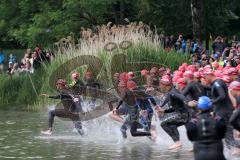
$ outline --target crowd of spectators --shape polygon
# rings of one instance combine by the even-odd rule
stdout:
[[[202,67],[211,64],[215,62],[218,62],[220,66],[224,67],[225,66],[230,65],[234,67],[238,65],[240,62],[240,41],[239,41],[237,36],[235,34],[230,41],[228,38],[219,36],[213,41],[211,46],[211,50],[206,50],[205,46],[204,46],[202,41],[198,39],[194,41],[195,40],[188,39],[184,39],[183,35],[179,35],[177,39],[172,35],[170,36],[161,36],[162,44],[165,50],[168,51],[175,51],[178,53],[184,53],[189,55],[191,59],[192,64],[196,64],[201,66]]]
[[[25,74],[23,73],[28,73],[32,74],[37,69],[41,66],[42,62],[46,62],[46,63],[50,62],[53,58],[54,55],[53,52],[49,51],[44,51],[41,46],[37,46],[33,51],[30,49],[26,49],[26,50],[22,59],[21,57],[21,60],[18,60],[16,56],[13,54],[11,53],[7,58],[3,51],[4,50],[0,49],[0,73],[4,73],[5,72],[9,75],[11,76],[16,75]]]

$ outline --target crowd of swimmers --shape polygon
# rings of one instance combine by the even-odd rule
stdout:
[[[239,137],[240,125],[240,83],[239,79],[240,73],[240,65],[233,67],[229,65],[223,67],[215,65],[208,65],[201,67],[184,63],[177,70],[173,72],[168,68],[160,67],[153,67],[149,69],[142,69],[140,72],[140,81],[138,72],[131,72],[115,73],[113,76],[113,85],[118,97],[118,102],[111,106],[109,110],[108,117],[122,124],[119,130],[124,138],[128,138],[128,128],[132,137],[145,136],[154,141],[157,137],[156,127],[151,123],[154,115],[157,114],[162,129],[167,133],[174,143],[169,148],[169,150],[175,150],[182,147],[178,127],[183,126],[186,128],[188,139],[193,142],[193,147],[194,155],[196,160],[206,160],[211,159],[224,160],[225,158],[223,151],[224,146],[222,140],[224,139],[226,147],[231,150],[233,154],[239,153],[240,143]],[[61,99],[64,107],[63,109],[56,109],[49,112],[49,129],[42,132],[45,134],[52,134],[53,122],[54,116],[69,118],[73,121],[79,134],[83,135],[84,133],[79,115],[74,113],[82,112],[80,101],[85,98],[76,98],[76,95],[86,95],[87,89],[92,89],[92,98],[90,102],[94,105],[96,99],[94,95],[96,90],[100,88],[100,84],[95,80],[92,72],[87,72],[84,77],[84,81],[80,80],[78,72],[72,72],[72,83],[68,85],[65,79],[59,79],[56,84],[59,90],[59,94],[55,96],[43,95],[52,98]]]

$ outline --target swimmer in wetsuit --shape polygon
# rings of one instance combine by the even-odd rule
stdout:
[[[151,121],[153,113],[153,111],[150,102],[147,100],[150,100],[153,105],[157,108],[155,100],[144,92],[144,91],[137,89],[137,84],[133,81],[129,81],[128,80],[127,85],[128,90],[123,97],[123,101],[127,104],[127,116],[128,116],[121,128],[122,134],[123,132],[123,137],[126,138],[126,134],[127,126],[130,126],[130,131],[132,136],[153,136],[151,137],[154,141],[155,139],[155,135],[154,131],[151,130]],[[139,128],[144,128],[144,131],[138,131]],[[144,123],[146,124],[141,123],[143,119],[141,118],[145,118]]]
[[[223,148],[224,148],[222,140],[224,137],[226,130],[226,125],[224,120],[220,117],[211,115],[212,104],[211,100],[207,97],[203,96],[199,98],[197,106],[200,111],[200,112],[196,117],[196,118],[191,120],[186,126],[188,139],[194,142],[194,159],[197,160],[226,160],[226,159],[223,153]]]
[[[189,108],[185,105],[187,104],[187,100],[185,96],[184,96],[178,91],[181,90],[186,86],[184,79],[183,78],[179,78],[177,81],[177,86],[178,90],[172,86],[169,87],[169,86],[165,84],[165,87],[163,83],[164,77],[163,77],[160,82],[161,87],[165,88],[164,87],[169,89],[168,94],[167,92],[166,97],[162,104],[161,104],[159,109],[157,111],[161,114],[173,112],[177,113],[172,117],[167,119],[161,123],[161,126],[166,133],[173,139],[174,143],[174,144],[169,147],[170,151],[172,149],[176,149],[181,148],[182,145],[180,141],[180,135],[177,129],[179,127],[186,124],[188,122],[189,118]],[[169,106],[172,106],[172,108],[167,109],[163,109],[163,106],[168,103]]]
[[[46,94],[42,94],[42,96],[45,96],[49,98],[56,99],[60,99],[63,106],[63,108],[56,108],[53,110],[49,111],[48,124],[48,129],[45,131],[40,132],[43,134],[50,135],[52,134],[53,128],[54,117],[56,116],[62,118],[67,118],[74,122],[75,127],[80,135],[83,135],[82,125],[79,114],[78,114],[76,102],[78,101],[78,98],[75,98],[73,94],[72,95],[72,91],[66,88],[66,80],[60,79],[59,79],[56,84],[57,89],[59,90],[59,94],[54,96],[50,96]]]
[[[211,95],[213,106],[213,112],[224,119],[227,126],[227,130],[225,136],[225,141],[228,148],[231,149],[235,150],[235,148],[240,148],[240,142],[239,140],[235,140],[233,136],[233,128],[229,121],[234,109],[230,99],[228,95],[228,88],[224,81],[220,79],[218,79],[214,76],[214,72],[210,69],[204,71],[204,76],[205,80],[211,83]]]

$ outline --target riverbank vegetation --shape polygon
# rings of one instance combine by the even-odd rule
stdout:
[[[56,69],[64,63],[81,55],[93,55],[101,59],[103,66],[97,78],[103,84],[105,88],[111,87],[111,61],[113,56],[117,54],[123,54],[127,56],[127,62],[147,62],[159,64],[159,66],[166,66],[175,69],[183,62],[188,62],[188,56],[184,54],[172,52],[167,52],[163,49],[157,32],[152,31],[148,26],[141,23],[133,23],[123,26],[112,26],[104,25],[100,27],[98,33],[93,33],[91,29],[81,30],[82,37],[78,40],[81,42],[77,46],[65,48],[63,54],[61,49],[58,49],[53,61],[48,64],[43,64],[41,68],[31,75],[17,76],[10,77],[6,75],[1,75],[0,78],[0,100],[1,98],[0,107],[9,106],[21,106],[21,109],[28,110],[40,110],[46,108],[46,106],[53,102],[52,100],[44,99],[38,95],[41,93],[48,93],[53,94],[57,92],[50,85],[51,81],[50,77]],[[115,66],[114,70],[116,71],[120,70],[121,66]],[[126,44],[121,46],[121,42],[126,42]],[[83,67],[82,72],[87,69]],[[111,43],[115,45],[107,45]]]

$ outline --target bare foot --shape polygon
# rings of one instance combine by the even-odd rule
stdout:
[[[193,152],[194,151],[192,147],[191,149],[188,149],[188,152]]]
[[[42,134],[50,136],[52,135],[52,130],[48,129],[49,130],[41,131],[41,135]]]
[[[240,155],[240,149],[239,148],[235,148],[235,147],[230,150],[232,151],[231,154],[235,156],[237,155]]]
[[[151,130],[151,140],[155,142],[156,142],[157,138],[157,135],[156,130]]]
[[[178,141],[172,145],[167,149],[171,150],[178,149],[182,147],[182,145],[180,141]]]

